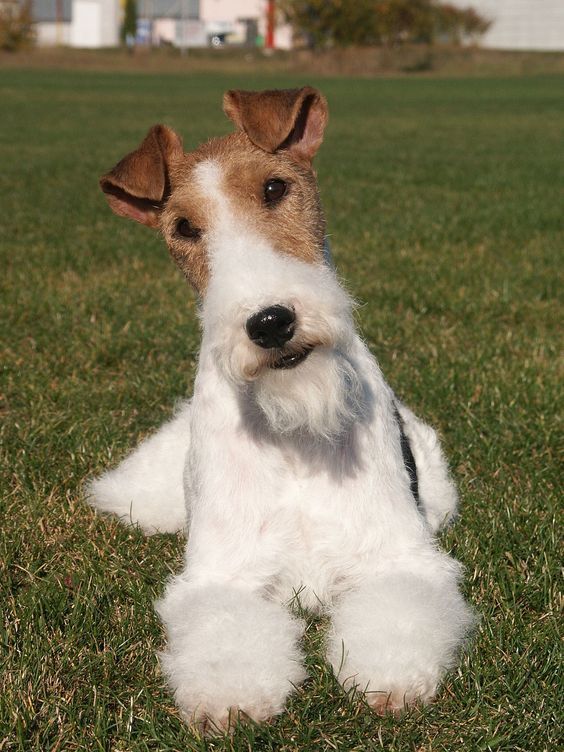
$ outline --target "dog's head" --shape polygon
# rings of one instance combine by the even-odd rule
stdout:
[[[351,391],[352,368],[344,356],[353,329],[349,300],[326,262],[324,248],[325,226],[312,161],[321,143],[328,117],[326,99],[311,86],[293,90],[256,92],[230,91],[224,95],[224,111],[239,129],[233,134],[209,141],[193,151],[185,154],[179,135],[164,125],[153,126],[139,148],[125,157],[99,181],[113,212],[161,230],[172,256],[200,296],[204,334],[203,349],[217,360],[230,380],[252,390],[261,406],[277,430],[291,430],[304,423],[323,423],[323,433],[337,433],[345,412],[350,412],[343,399],[335,399],[335,416],[326,413],[332,394]],[[303,401],[295,394],[299,378]],[[315,419],[307,413],[320,413]]]

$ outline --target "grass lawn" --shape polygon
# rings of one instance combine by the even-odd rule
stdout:
[[[417,412],[440,428],[462,495],[461,519],[441,540],[466,566],[465,591],[481,616],[481,623],[458,669],[448,676],[434,706],[381,720],[342,693],[323,661],[323,622],[311,619],[305,639],[310,679],[289,703],[287,712],[265,727],[239,727],[232,739],[203,740],[183,726],[160,674],[156,654],[164,638],[151,604],[181,564],[183,539],[169,535],[145,539],[140,532],[96,516],[81,499],[82,479],[118,461],[136,441],[169,416],[177,398],[190,392],[198,348],[195,302],[156,235],[112,215],[97,187],[97,177],[138,143],[151,123],[165,121],[184,135],[187,148],[230,129],[219,108],[223,89],[297,85],[298,78],[209,74],[168,76],[37,70],[0,70],[1,434],[2,467],[0,561],[2,643],[0,693],[0,750],[72,751],[77,750],[285,750],[461,750],[552,751],[560,748],[558,717],[562,701],[557,633],[558,533],[557,405],[559,398],[559,272],[563,264],[563,77],[463,80],[324,80],[321,85],[330,102],[331,123],[317,163],[336,263],[361,306],[358,320],[390,383]]]

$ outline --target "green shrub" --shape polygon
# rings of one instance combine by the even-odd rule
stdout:
[[[490,23],[471,8],[464,9],[436,0],[281,0],[280,5],[282,12],[297,34],[304,38],[308,46],[315,48],[356,45],[397,45],[407,43],[460,42],[478,37],[488,29]]]
[[[28,0],[21,5],[15,2],[0,4],[0,50],[13,51],[35,44],[35,33],[31,9],[31,0]]]

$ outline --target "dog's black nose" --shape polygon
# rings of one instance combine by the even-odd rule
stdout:
[[[292,310],[280,305],[275,305],[264,309],[253,315],[247,320],[246,326],[246,330],[249,337],[254,343],[263,348],[278,348],[282,347],[293,337],[295,328],[295,314]]]

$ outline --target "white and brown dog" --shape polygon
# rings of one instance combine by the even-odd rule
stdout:
[[[186,719],[225,728],[238,710],[258,721],[280,713],[291,690],[306,678],[299,641],[305,624],[290,609],[297,593],[302,607],[331,616],[326,656],[344,687],[356,687],[379,713],[433,698],[445,670],[452,666],[473,618],[458,589],[460,565],[436,548],[434,533],[454,516],[457,499],[435,432],[399,403],[353,324],[352,305],[327,257],[324,220],[311,161],[322,141],[327,118],[327,102],[317,90],[307,87],[298,90],[257,92],[229,91],[223,108],[238,130],[185,154],[179,136],[163,125],[153,127],[138,149],[125,157],[100,182],[113,211],[161,231],[173,257],[198,293],[203,334],[193,396],[172,419],[112,471],[89,483],[90,502],[100,510],[112,512],[150,532],[190,530],[184,570],[171,580],[157,608],[169,637],[161,663]]]

